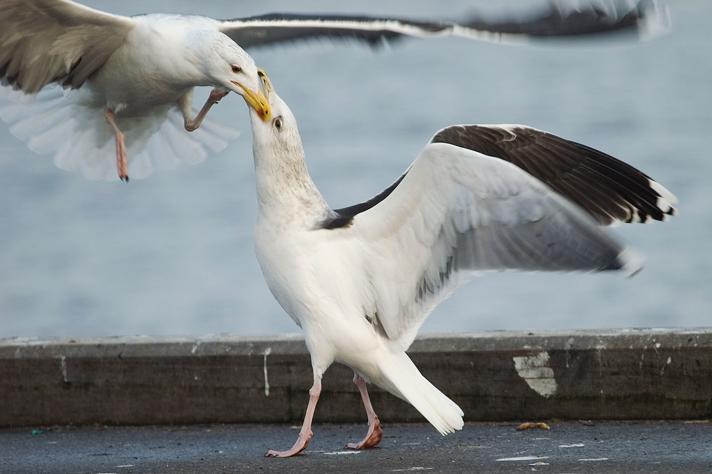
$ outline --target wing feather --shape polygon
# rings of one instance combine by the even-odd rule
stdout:
[[[67,0],[0,0],[0,79],[27,93],[36,93],[46,85],[55,82],[67,87],[78,88],[96,71],[123,42],[134,23],[130,18],[104,13]]]
[[[405,18],[356,15],[333,15],[276,13],[222,21],[221,31],[245,48],[264,46],[316,38],[351,39],[364,42],[372,46],[408,37],[459,36],[477,40],[496,42],[521,42],[530,38],[573,37],[623,31],[644,33],[667,29],[667,11],[656,2],[643,0],[632,4],[615,0],[604,0],[579,8],[569,8],[563,5],[552,4],[528,14],[509,18],[489,19],[473,14],[459,22],[439,21],[419,21]]]
[[[624,251],[624,247],[609,235],[584,211],[524,170],[506,161],[465,148],[445,143],[430,143],[414,162],[398,186],[381,202],[354,216],[350,232],[366,243],[371,253],[369,273],[373,281],[375,312],[387,336],[401,348],[409,347],[417,330],[433,307],[476,271],[516,269],[550,271],[597,271],[622,269],[637,270]]]
[[[675,213],[676,198],[661,185],[645,174],[624,162],[593,148],[558,137],[552,134],[521,125],[462,125],[445,128],[432,138],[431,143],[447,143],[462,147],[510,162],[532,175],[583,208],[601,224],[610,224],[616,221],[625,222],[646,222],[652,220],[663,220]]]

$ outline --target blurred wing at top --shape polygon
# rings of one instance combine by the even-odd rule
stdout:
[[[421,21],[402,18],[359,15],[334,15],[274,13],[251,17],[223,20],[220,30],[244,48],[275,45],[316,38],[349,39],[364,42],[372,46],[408,37],[424,38],[442,36],[456,36],[483,41],[516,43],[534,39],[582,37],[617,32],[637,33],[642,38],[666,29],[670,20],[667,9],[655,1],[640,0],[635,2],[611,0],[573,7],[562,3],[554,3],[525,15],[488,19],[478,15],[463,15],[462,21]]]

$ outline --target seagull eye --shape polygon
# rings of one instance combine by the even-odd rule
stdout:
[[[274,127],[278,130],[281,130],[283,123],[281,116],[274,119],[273,122]]]
[[[231,68],[233,73],[240,73],[242,70],[242,68],[236,65],[232,65]]]

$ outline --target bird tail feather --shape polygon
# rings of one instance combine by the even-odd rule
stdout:
[[[377,383],[390,392],[414,406],[443,436],[462,429],[464,423],[463,418],[464,414],[460,407],[429,382],[421,373],[405,353],[394,354],[381,366],[382,378]]]
[[[75,171],[92,180],[118,180],[116,167],[114,135],[103,114],[103,106],[91,102],[89,94],[82,90],[67,91],[58,86],[46,87],[36,95],[30,96],[5,86],[0,88],[0,119],[9,124],[11,133],[24,142],[35,153],[53,156],[55,165],[64,170]],[[206,120],[197,131],[189,133],[184,130],[182,116],[176,107],[171,105],[157,108],[148,115],[117,118],[117,122],[125,137],[129,167],[129,175],[132,179],[148,177],[154,170],[172,168],[185,164],[195,164],[204,160],[210,151],[216,153],[222,150],[239,135],[237,131]]]

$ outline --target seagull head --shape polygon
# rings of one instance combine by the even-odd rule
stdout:
[[[287,105],[277,94],[268,76],[264,70],[258,69],[258,75],[261,81],[261,87],[267,97],[272,113],[272,119],[268,121],[262,119],[255,111],[250,114],[253,134],[253,145],[256,156],[280,156],[282,160],[287,159],[303,160],[303,150],[300,136],[297,125],[296,119]]]
[[[208,53],[203,59],[207,67],[207,73],[212,86],[235,92],[244,98],[247,104],[257,115],[260,119],[266,122],[270,120],[272,115],[269,101],[261,91],[262,81],[258,74],[258,70],[252,57],[248,54],[228,37],[220,33],[217,37]]]

